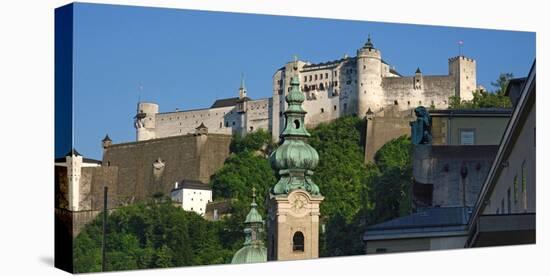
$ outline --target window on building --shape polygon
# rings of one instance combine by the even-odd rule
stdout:
[[[521,178],[522,184],[521,182],[522,188],[523,206],[524,211],[528,210],[527,209],[527,186],[526,177],[525,160],[522,164],[521,169]]]
[[[224,123],[220,122],[219,127],[220,128],[222,128],[223,124]]]
[[[398,101],[396,100],[394,100],[394,105],[398,105]]]
[[[328,73],[325,73],[325,78],[328,78]]]
[[[323,77],[323,75],[322,72],[319,76],[319,80],[320,78],[322,81]]]
[[[337,106],[335,104],[333,107],[334,112],[335,111],[337,110]]]
[[[309,75],[309,81],[312,81],[312,75]]]
[[[336,77],[338,72],[336,71],[334,71],[334,76]]]
[[[502,212],[503,215],[504,213],[504,209],[505,211],[504,206],[505,206],[504,199],[504,198],[501,199],[501,204],[500,209]]]
[[[293,251],[296,252],[304,252],[304,236],[302,232],[298,231],[299,232],[295,232],[293,236]]]
[[[307,82],[307,76],[304,76],[304,82]]]
[[[250,131],[253,131],[254,128],[252,127],[254,126],[250,126]]]
[[[514,199],[514,203],[517,204],[518,198],[518,178],[517,173],[514,177],[513,184]]]
[[[475,143],[475,130],[473,129],[461,129],[460,132],[460,145],[474,145]]]
[[[226,121],[225,123],[225,127],[229,127],[229,122]]]
[[[233,126],[236,124],[234,120],[232,123]]]
[[[319,75],[315,74],[314,79],[317,80],[318,80],[318,76]]]
[[[324,113],[324,108],[321,108],[321,113]]]
[[[510,188],[508,188],[507,193],[507,211],[509,215],[511,212],[511,192]]]

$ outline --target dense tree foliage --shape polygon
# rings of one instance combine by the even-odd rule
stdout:
[[[460,97],[453,96],[449,98],[449,108],[455,109],[466,108],[506,108],[511,107],[511,102],[509,97],[505,96],[504,93],[509,82],[514,76],[510,73],[502,73],[496,81],[491,83],[491,84],[495,89],[492,91],[477,90],[473,92],[473,98],[470,100],[461,100]]]
[[[199,265],[227,263],[231,258],[234,251],[225,247],[223,241],[220,239],[225,231],[222,222],[208,222],[194,212],[186,212],[168,202],[159,203],[141,203],[119,208],[108,216],[106,243],[106,271],[119,270]],[[74,247],[75,272],[95,272],[101,270],[102,215],[86,226],[75,240]]]
[[[271,133],[268,132],[262,129],[259,129],[254,132],[250,133],[244,137],[240,135],[234,135],[231,143],[230,148],[231,152],[235,153],[239,153],[247,151],[258,152],[256,151],[261,151],[264,153],[268,153],[273,149],[274,145],[272,141]]]
[[[323,217],[330,217],[337,214],[343,217],[349,223],[366,202],[361,200],[366,200],[367,186],[367,180],[368,176],[364,164],[364,151],[360,142],[363,125],[363,121],[358,118],[349,116],[338,119],[330,123],[324,123],[320,124],[315,128],[310,130],[311,138],[309,141],[310,145],[318,151],[320,160],[313,176],[314,182],[318,184],[321,192],[325,197],[321,209],[321,213]]]
[[[260,214],[265,215],[264,209],[264,204],[265,196],[277,180],[267,158],[273,147],[270,134],[262,130],[258,130],[243,137],[235,136],[231,144],[231,148],[232,154],[225,162],[222,168],[216,172],[211,181],[211,185],[213,189],[214,200],[231,198],[236,199],[240,202],[250,202],[252,194],[252,187],[256,187],[258,208]],[[237,210],[240,205],[235,203],[233,209]],[[243,204],[243,207],[247,208],[249,207]]]
[[[412,170],[411,144],[410,139],[405,136],[400,137],[392,140],[379,149],[375,155],[374,160],[378,171],[371,184],[372,196],[374,207],[371,213],[370,219],[370,223],[377,223],[408,214],[411,208],[410,197],[411,192]]]

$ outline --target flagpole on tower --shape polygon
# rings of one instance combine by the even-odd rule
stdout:
[[[143,86],[141,82],[139,84],[138,102],[139,103],[141,102],[141,98],[143,90]]]
[[[464,43],[463,40],[459,40],[458,43],[459,56],[462,56],[462,47]]]

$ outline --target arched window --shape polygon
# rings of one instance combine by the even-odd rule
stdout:
[[[295,233],[293,237],[293,251],[298,252],[303,252],[304,250],[304,236],[302,232],[299,231]]]

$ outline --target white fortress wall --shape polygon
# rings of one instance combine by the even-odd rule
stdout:
[[[270,113],[272,112],[271,101],[268,97],[264,99],[252,100],[248,101],[247,105],[246,118],[246,122],[247,132],[251,132],[259,129],[263,129],[269,132],[270,131],[270,120],[271,118]]]
[[[410,109],[422,105],[428,107],[434,106],[437,108],[448,108],[448,98],[454,95],[455,91],[455,82],[453,76],[422,76],[422,85],[415,88],[415,77],[382,78],[382,87],[385,97],[384,105],[396,105],[396,100],[400,110]]]
[[[210,133],[231,134],[232,132],[233,122],[237,120],[228,114],[232,113],[233,107],[226,107],[207,109],[203,109],[163,113],[157,113],[156,118],[157,126],[155,130],[157,138],[170,137],[170,136],[183,135],[190,133],[194,133],[196,128],[202,123],[207,127]]]

